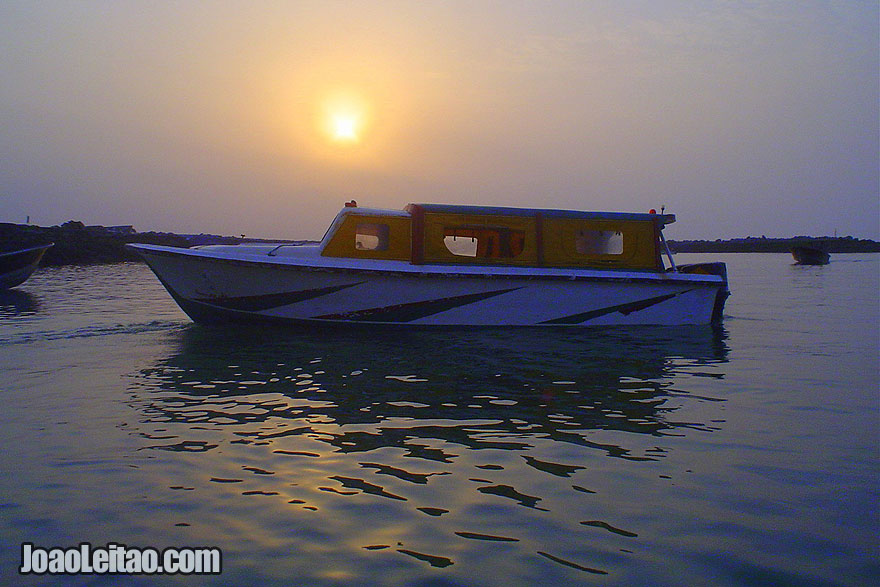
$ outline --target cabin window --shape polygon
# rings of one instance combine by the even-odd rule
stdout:
[[[621,255],[623,252],[623,233],[619,231],[597,230],[579,230],[576,235],[576,250],[579,254],[588,255]]]
[[[523,250],[525,241],[525,231],[510,229],[506,227],[464,226],[444,228],[444,243],[448,251],[454,255],[478,258],[512,258],[521,254]]]
[[[373,251],[380,251],[388,249],[389,241],[389,229],[388,225],[379,223],[360,223],[356,225],[355,246],[356,250]]]
[[[476,237],[470,237],[454,235],[446,235],[444,238],[444,243],[448,251],[457,256],[476,257],[478,245]]]

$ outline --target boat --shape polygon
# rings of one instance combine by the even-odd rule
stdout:
[[[830,254],[818,248],[811,246],[795,246],[790,249],[796,265],[824,265],[830,263]]]
[[[6,252],[0,252],[0,290],[16,287],[24,282],[33,274],[44,254],[54,243],[52,243]]]
[[[337,215],[319,243],[213,245],[184,248],[144,244],[127,244],[141,255],[180,307],[196,322],[265,321],[319,325],[400,325],[424,327],[505,326],[679,325],[708,324],[720,320],[729,291],[725,263],[676,264],[662,234],[663,227],[675,221],[673,214],[578,211],[436,204],[410,204],[402,210],[361,208],[352,200]],[[665,250],[669,267],[661,259]]]

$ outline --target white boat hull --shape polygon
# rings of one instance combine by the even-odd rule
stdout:
[[[424,327],[449,326],[564,326],[708,324],[719,317],[728,288],[724,276],[673,273],[482,267],[419,266],[401,262],[347,262],[336,260],[284,258],[145,245],[129,245],[138,251],[184,311],[195,321],[263,320],[319,324],[407,325]]]

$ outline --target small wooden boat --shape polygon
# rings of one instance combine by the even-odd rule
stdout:
[[[830,260],[830,254],[818,248],[809,246],[797,246],[792,248],[791,252],[796,264],[801,265],[821,265],[828,264]]]
[[[426,204],[411,204],[401,211],[360,208],[351,202],[339,212],[319,245],[268,244],[214,245],[187,249],[143,244],[131,245],[145,260],[181,308],[193,319],[201,322],[266,320],[313,324],[405,325],[410,326],[574,326],[707,324],[720,319],[728,290],[726,270],[723,262],[676,266],[660,231],[676,219],[673,214],[603,212]],[[661,260],[664,250],[669,258],[669,268]]]
[[[0,290],[8,289],[19,285],[28,279],[35,270],[44,254],[54,243],[3,253],[0,251]]]

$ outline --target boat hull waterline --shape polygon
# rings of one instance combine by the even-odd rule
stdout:
[[[44,254],[54,244],[48,244],[0,254],[0,290],[12,288],[24,283],[36,270]]]
[[[633,272],[573,269],[505,268],[486,272],[477,267],[414,266],[406,263],[312,263],[291,258],[273,258],[262,255],[228,255],[209,251],[149,245],[129,245],[140,253],[181,308],[196,322],[217,322],[262,320],[311,324],[350,324],[432,326],[577,326],[706,324],[719,319],[727,293],[726,277],[709,274]]]

